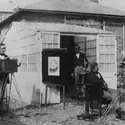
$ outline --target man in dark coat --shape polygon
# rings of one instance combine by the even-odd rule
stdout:
[[[109,88],[108,87],[107,83],[105,81],[102,76],[98,71],[98,63],[94,62],[92,63],[91,64],[91,70],[86,76],[86,77],[85,81],[91,84],[97,83],[101,83],[99,84],[103,83],[103,98],[107,100],[113,100],[118,98],[118,93],[119,93],[119,96],[121,92],[118,92],[118,90],[113,89]],[[120,100],[124,101],[125,95],[124,93],[117,102],[116,103],[114,106],[115,112],[117,113],[117,117],[120,118],[124,117],[125,116],[124,113],[123,109],[120,107],[120,102],[119,100]]]
[[[10,58],[5,54],[6,48],[5,44],[3,43],[1,43],[0,46],[0,60],[5,60]],[[8,74],[9,73],[2,73],[4,72],[0,73],[0,79],[1,81],[6,79],[6,78]],[[2,66],[1,64],[1,69],[0,70],[4,68]]]
[[[80,46],[77,44],[75,44],[74,47],[75,52],[74,59],[74,66],[75,74],[74,72],[75,80],[75,84],[84,84],[84,77],[85,71],[89,63],[89,62],[85,54],[80,52]],[[80,90],[83,94],[84,97],[84,88],[81,87],[81,90]]]
[[[2,106],[4,94],[5,92],[5,87],[4,89],[3,84],[4,84],[6,83],[4,82],[9,83],[9,80],[8,73],[6,73],[2,71],[3,69],[2,62],[0,65],[0,71],[1,69],[0,74],[0,106]],[[0,46],[0,60],[5,60],[10,58],[5,54],[6,48],[5,44],[3,43],[1,43]]]

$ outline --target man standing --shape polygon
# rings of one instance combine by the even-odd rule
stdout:
[[[88,66],[89,62],[87,59],[87,58],[85,54],[80,52],[80,46],[77,44],[75,44],[74,47],[75,54],[74,57],[74,66],[75,70],[74,68],[75,72],[75,75],[74,73],[75,77],[75,82],[76,86],[78,84],[84,84],[84,77],[85,71]],[[84,88],[81,86],[80,90],[81,89],[80,91],[82,92],[83,96],[85,95]]]
[[[9,80],[8,73],[6,73],[2,71],[0,71],[0,106],[4,105],[3,104],[3,99],[5,91],[5,87],[7,86],[4,86],[5,82],[9,83]],[[1,61],[4,60],[8,59],[9,57],[5,54],[6,48],[5,44],[3,43],[1,43],[0,46],[0,59]],[[2,70],[4,68],[2,64],[0,64],[0,70]]]

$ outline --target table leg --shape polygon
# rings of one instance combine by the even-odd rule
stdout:
[[[48,91],[47,93],[48,89],[47,88],[48,86],[46,84],[45,93],[45,107],[47,107],[47,95]]]
[[[63,85],[63,108],[65,111],[65,85]]]

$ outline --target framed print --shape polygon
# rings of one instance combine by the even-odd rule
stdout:
[[[48,57],[48,76],[60,76],[60,57]]]

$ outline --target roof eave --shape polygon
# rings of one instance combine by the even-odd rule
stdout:
[[[40,10],[30,9],[20,8],[24,11],[35,12],[42,12],[55,13],[60,13],[58,14],[62,13],[60,14],[70,15],[68,14],[77,15],[86,15],[84,14],[89,15],[93,16],[91,15],[96,16],[109,17],[121,18],[125,17],[125,15],[118,15],[104,14],[100,14],[90,13],[86,13],[82,12],[84,13],[80,12],[82,13],[78,12],[74,12],[64,11],[60,11],[46,10]]]
[[[9,21],[13,21],[13,20],[17,15],[18,17],[18,13],[19,14],[22,12],[41,12],[54,13],[59,14],[70,15],[68,14],[73,15],[87,15],[101,17],[99,16],[104,17],[108,17],[121,18],[125,18],[125,15],[120,15],[122,16],[118,15],[112,15],[102,14],[88,13],[84,13],[72,12],[68,12],[64,11],[66,12],[62,11],[58,11],[44,10],[39,10],[29,9],[19,8],[18,11],[17,11],[4,20],[0,23],[0,27],[5,23]]]
[[[13,18],[17,16],[22,10],[18,10],[18,11],[14,13],[8,17],[0,23],[0,27],[5,23],[13,20]]]

